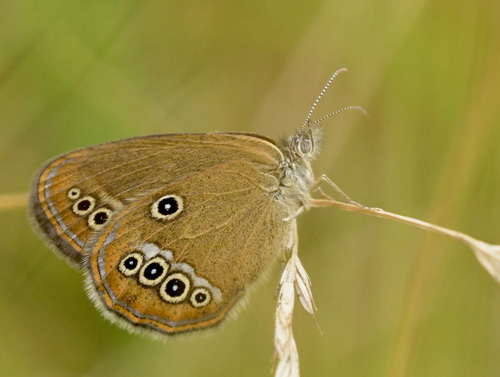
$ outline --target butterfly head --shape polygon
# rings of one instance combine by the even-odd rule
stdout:
[[[312,119],[312,115],[317,105],[332,82],[339,73],[346,71],[346,68],[341,68],[332,75],[323,89],[313,104],[300,130],[293,136],[286,140],[283,147],[291,152],[292,156],[290,156],[292,160],[298,160],[308,162],[314,159],[319,153],[319,149],[322,138],[322,132],[320,123],[325,119],[333,115],[333,113],[321,118],[322,119],[316,120]]]
[[[348,110],[358,110],[367,115],[366,111],[361,106],[349,106],[330,113],[318,119],[313,119],[312,117],[314,110],[334,79],[336,78],[339,73],[347,71],[345,68],[341,68],[332,75],[323,89],[313,104],[301,129],[293,136],[286,141],[285,148],[293,152],[293,160],[300,159],[304,161],[309,161],[315,158],[319,153],[319,148],[321,143],[322,137],[321,123],[325,120],[335,115]]]
[[[280,196],[287,205],[292,214],[301,208],[307,208],[310,198],[310,188],[314,182],[314,176],[311,165],[311,161],[319,154],[319,148],[321,143],[322,133],[320,124],[315,121],[311,121],[296,133],[283,141],[280,147],[284,157],[284,161],[280,178]]]
[[[294,160],[304,160],[309,161],[315,159],[319,153],[322,139],[322,132],[321,125],[315,121],[310,121],[307,125],[287,140],[287,146],[293,155]]]

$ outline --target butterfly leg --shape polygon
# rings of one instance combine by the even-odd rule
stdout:
[[[325,198],[331,200],[335,200],[329,196],[325,193],[323,191],[320,186],[324,182],[333,188],[336,192],[342,196],[347,203],[351,204],[364,209],[374,209],[376,208],[367,207],[353,200],[346,194],[329,178],[323,173],[320,178],[313,183],[310,188],[310,191],[318,190]]]
[[[294,219],[299,215],[304,212],[305,208],[304,206],[301,206],[296,212],[289,216],[283,219],[282,221],[287,222],[288,222]]]

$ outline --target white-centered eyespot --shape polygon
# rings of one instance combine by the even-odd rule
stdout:
[[[208,289],[204,288],[197,288],[192,291],[190,298],[190,301],[193,306],[197,308],[200,308],[205,306],[209,303],[211,299],[211,295]]]
[[[75,200],[79,198],[81,194],[81,190],[79,188],[75,187],[74,187],[67,191],[67,197],[71,200]]]
[[[133,252],[123,258],[118,267],[120,271],[126,276],[132,276],[138,272],[143,262],[144,258],[141,253]]]
[[[139,276],[139,282],[147,286],[153,286],[159,284],[163,279],[167,273],[169,269],[170,265],[163,258],[159,257],[155,257],[148,261],[141,269]]]
[[[171,220],[178,216],[183,210],[183,201],[181,197],[177,195],[165,195],[152,204],[151,213],[154,218],[164,220]]]
[[[76,215],[83,216],[85,216],[90,213],[94,209],[95,205],[96,202],[94,198],[90,196],[85,196],[74,203],[72,207],[73,211]]]
[[[92,229],[96,230],[100,230],[105,227],[110,220],[112,215],[112,211],[110,209],[106,208],[100,208],[91,213],[88,219],[88,224]]]
[[[162,284],[159,291],[160,295],[163,299],[169,303],[179,303],[185,300],[188,294],[190,289],[191,283],[187,276],[181,273],[174,273],[169,275]]]

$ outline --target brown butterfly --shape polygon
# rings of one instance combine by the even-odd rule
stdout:
[[[265,137],[251,134],[210,133],[206,134],[171,134],[132,138],[82,149],[58,157],[45,164],[35,177],[29,208],[36,227],[56,252],[85,273],[89,295],[103,314],[129,329],[140,329],[172,334],[206,328],[218,324],[273,263],[294,241],[295,216],[310,206],[311,191],[319,186],[321,179],[315,181],[310,162],[317,156],[321,133],[319,122],[334,113],[315,121],[309,121],[315,106],[340,69],[332,77],[314,104],[302,129],[279,144]]]

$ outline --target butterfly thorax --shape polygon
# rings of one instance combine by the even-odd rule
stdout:
[[[318,155],[321,138],[321,129],[319,124],[312,122],[292,136],[282,141],[280,148],[284,156],[284,161],[281,170],[280,182],[281,190],[280,194],[281,198],[289,208],[297,210],[301,207],[308,208],[311,196],[310,189],[315,180],[311,165],[311,161]]]

